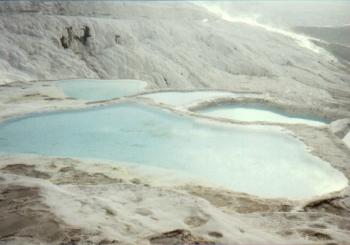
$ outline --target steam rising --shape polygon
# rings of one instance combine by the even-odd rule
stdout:
[[[256,21],[258,15],[254,15],[249,17],[245,16],[237,16],[233,17],[220,6],[222,5],[203,2],[197,3],[197,4],[205,8],[210,12],[218,16],[222,19],[226,21],[231,22],[242,23],[257,27],[262,28],[267,31],[279,34],[290,38],[296,41],[296,43],[302,47],[312,51],[318,54],[324,53],[325,55],[326,51],[314,44],[311,40],[314,39],[309,37],[279,28],[269,25],[260,23]]]

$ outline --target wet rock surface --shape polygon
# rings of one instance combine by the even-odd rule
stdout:
[[[0,242],[6,243],[17,238],[26,238],[30,241],[38,241],[50,243],[70,241],[71,240],[80,240],[81,233],[79,229],[74,229],[68,226],[60,219],[50,209],[43,201],[40,193],[40,189],[41,188],[15,185],[6,185],[0,184]]]
[[[187,244],[192,245],[215,245],[216,243],[209,241],[204,240],[206,239],[196,237],[192,235],[190,231],[186,230],[174,230],[172,231],[166,232],[161,234],[157,236],[154,236],[149,239],[151,243],[151,244],[158,245],[168,244],[169,245],[183,245]]]
[[[350,221],[347,190],[341,193],[305,202],[290,201],[281,199],[264,199],[245,194],[209,187],[190,185],[171,187],[157,187],[152,184],[143,185],[148,181],[141,176],[135,176],[115,165],[105,165],[101,162],[85,162],[68,158],[32,158],[0,157],[0,241],[6,244],[23,241],[27,244],[92,244],[173,244],[229,244],[238,240],[248,242],[247,237],[255,236],[257,227],[265,238],[272,236],[275,241],[293,241],[297,244],[345,244],[349,235]],[[173,210],[170,217],[169,209]],[[111,228],[114,232],[110,233]]]
[[[283,200],[280,201],[276,199],[262,199],[257,197],[253,198],[249,195],[242,193],[233,192],[229,191],[225,191],[218,189],[208,187],[198,186],[185,186],[184,189],[188,191],[193,195],[198,196],[207,200],[212,204],[218,207],[223,208],[228,211],[231,211],[241,213],[248,213],[271,212],[287,212],[292,210],[295,203],[291,201]]]
[[[9,173],[13,174],[26,176],[30,177],[46,179],[50,178],[50,175],[46,173],[39,171],[36,170],[34,165],[29,165],[18,163],[20,164],[7,165],[0,170],[6,173]]]

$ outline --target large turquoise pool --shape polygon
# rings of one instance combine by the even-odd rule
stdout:
[[[182,173],[204,178],[210,182],[221,185],[236,191],[240,191],[265,197],[303,198],[322,194],[341,189],[347,185],[347,180],[342,173],[333,168],[329,164],[310,154],[303,143],[277,127],[269,126],[253,126],[233,125],[222,123],[213,123],[208,120],[179,115],[156,107],[152,107],[135,103],[123,103],[115,105],[77,111],[51,113],[34,115],[15,120],[11,120],[0,124],[0,152],[4,154],[13,153],[30,153],[46,155],[106,159],[129,162],[174,170],[178,170]]]

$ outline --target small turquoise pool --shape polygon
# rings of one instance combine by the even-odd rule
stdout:
[[[304,198],[323,194],[341,189],[347,185],[347,180],[343,174],[325,162],[309,153],[303,143],[277,127],[269,126],[253,126],[233,125],[222,123],[213,123],[207,120],[179,115],[156,107],[152,107],[135,103],[122,103],[115,105],[77,111],[51,113],[35,115],[5,122],[0,124],[0,153],[30,153],[46,155],[103,159],[122,161],[174,170],[197,177],[205,179],[210,182],[235,190],[266,197]]]
[[[72,98],[90,101],[95,101],[104,100],[123,97],[136,94],[142,92],[145,88],[147,84],[146,82],[137,80],[92,80],[85,79],[81,80],[64,80],[55,82],[58,87],[62,89],[65,95]]]
[[[267,108],[262,106],[256,105],[220,105],[216,106],[210,107],[196,111],[203,115],[214,117],[230,119],[249,122],[257,122],[255,121],[266,122],[285,123],[290,124],[305,124],[313,126],[322,126],[326,125],[330,122],[321,118],[293,115],[285,112],[281,110],[271,108]]]

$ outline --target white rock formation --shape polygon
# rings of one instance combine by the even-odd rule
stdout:
[[[189,88],[211,88],[247,91],[254,87],[254,90],[270,94],[278,98],[317,107],[321,104],[331,108],[337,105],[338,110],[349,105],[343,98],[350,96],[349,74],[345,72],[347,68],[323,49],[319,54],[299,45],[299,41],[291,36],[281,34],[259,26],[239,22],[232,23],[210,13],[203,8],[185,3],[180,4],[159,2],[155,3],[91,2],[87,1],[83,3],[59,2],[10,2],[0,3],[0,83],[16,81],[76,78],[117,78],[138,79],[151,82],[154,87]],[[87,47],[76,43],[72,49],[63,49],[60,43],[60,38],[65,32],[66,27],[72,26],[76,33],[80,33],[83,25],[90,26],[92,36]],[[116,44],[115,35],[120,35],[120,41]]]
[[[337,120],[333,122],[329,125],[330,129],[336,136],[340,138],[344,138],[346,136],[350,129],[350,119],[348,118],[344,119]]]

